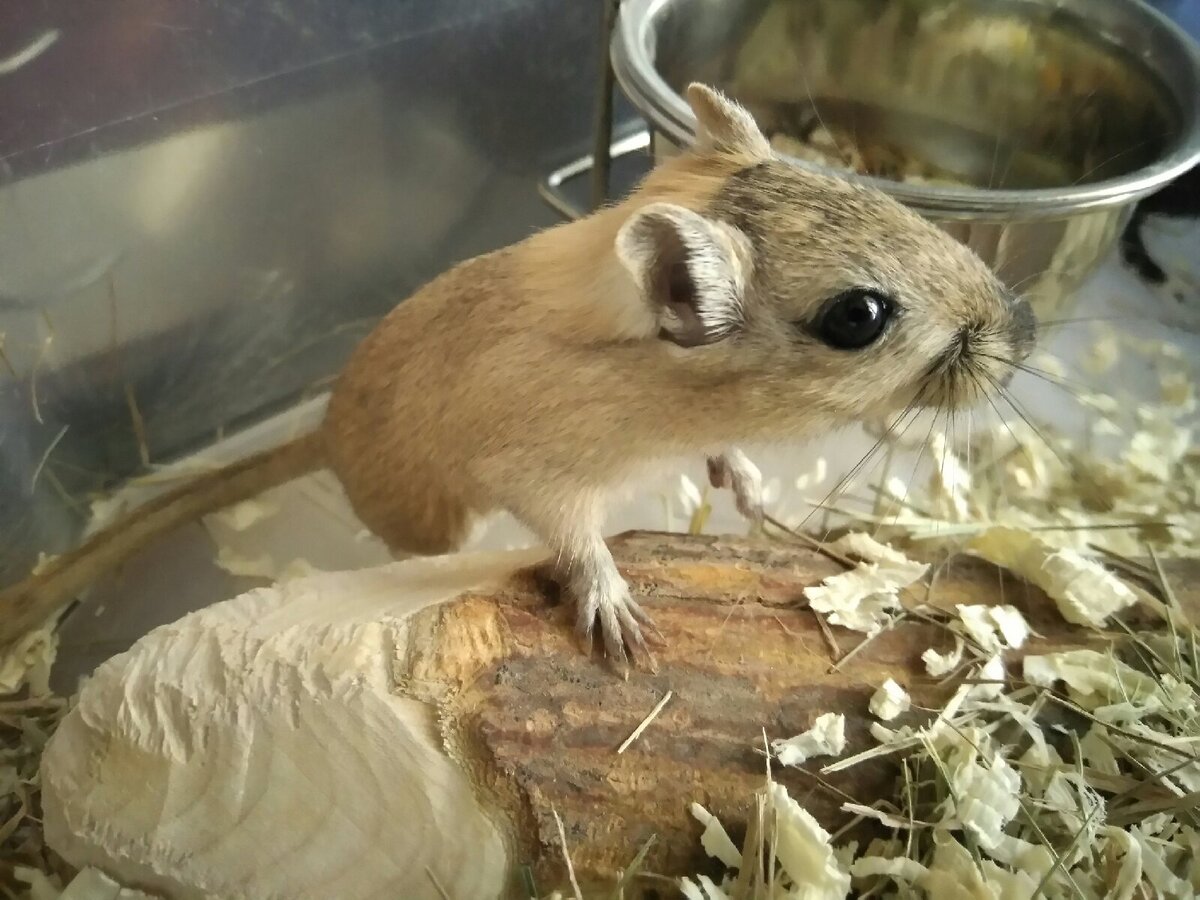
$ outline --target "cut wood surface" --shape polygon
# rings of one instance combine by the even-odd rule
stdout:
[[[764,772],[763,739],[794,736],[825,711],[845,713],[849,752],[870,746],[868,697],[889,676],[909,689],[917,705],[935,705],[948,691],[924,674],[921,652],[953,644],[942,627],[909,622],[881,635],[835,672],[829,634],[846,654],[863,636],[833,627],[828,635],[803,603],[803,589],[843,569],[802,546],[758,539],[631,533],[612,541],[618,564],[668,641],[657,653],[658,671],[635,670],[623,681],[598,659],[582,655],[572,635],[570,610],[554,605],[533,569],[535,550],[412,561],[353,573],[322,574],[254,591],[158,629],[98,670],[50,743],[42,767],[47,841],[70,862],[96,865],[125,882],[176,898],[471,898],[525,896],[517,872],[527,863],[543,893],[565,881],[554,810],[558,810],[582,882],[614,875],[652,834],[658,836],[645,869],[671,876],[706,869],[689,803],[700,802],[727,823],[744,822]],[[927,602],[1016,604],[1039,634],[1027,650],[1040,652],[1104,638],[1064,623],[1045,596],[980,561],[959,557],[939,575]],[[812,774],[774,766],[773,774],[828,828],[841,825],[846,795],[868,804],[890,789],[895,772],[885,760],[831,775],[823,785]],[[1200,564],[1168,565],[1177,596],[1194,618],[1200,610]],[[616,751],[669,690],[673,697],[626,751]]]

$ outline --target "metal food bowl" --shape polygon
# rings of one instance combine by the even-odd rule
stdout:
[[[716,86],[746,105],[782,154],[799,164],[871,184],[931,219],[973,249],[1010,285],[1028,295],[1043,318],[1062,314],[1081,283],[1111,249],[1135,204],[1200,161],[1200,50],[1177,26],[1139,0],[624,0],[611,49],[618,84],[651,125],[654,155],[669,155],[692,141],[696,121],[681,93],[692,80]]]

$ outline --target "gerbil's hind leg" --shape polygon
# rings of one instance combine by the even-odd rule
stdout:
[[[476,520],[475,513],[454,497],[436,490],[433,484],[420,485],[409,483],[405,492],[374,492],[363,498],[351,497],[351,504],[362,523],[383,542],[394,555],[401,556],[412,554],[426,556],[446,554],[457,550],[469,537]]]
[[[627,651],[644,656],[653,668],[654,661],[643,634],[642,625],[658,633],[652,620],[634,600],[602,536],[603,511],[599,500],[590,494],[561,496],[544,484],[537,506],[527,501],[508,507],[512,514],[540,535],[554,552],[554,576],[576,606],[576,632],[590,645],[594,629],[598,623],[607,656],[621,667],[627,663]]]
[[[730,488],[734,493],[738,511],[756,527],[762,526],[764,517],[762,479],[760,470],[741,451],[733,448],[721,456],[708,458],[707,463],[710,482],[714,488]]]

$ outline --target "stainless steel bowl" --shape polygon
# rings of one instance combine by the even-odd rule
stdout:
[[[1136,202],[1200,161],[1200,51],[1178,26],[1139,0],[624,0],[611,50],[621,88],[647,120],[654,134],[654,154],[671,154],[692,140],[696,122],[681,93],[689,81],[701,81],[722,89],[748,106],[768,135],[801,138],[814,127],[841,134],[840,150],[848,139],[869,162],[853,173],[832,162],[785,153],[799,165],[831,171],[881,189],[934,221],[978,252],[1006,282],[1029,295],[1043,317],[1061,314],[1079,285],[1111,249]],[[869,163],[883,158],[916,160],[944,180],[914,184],[870,174]]]

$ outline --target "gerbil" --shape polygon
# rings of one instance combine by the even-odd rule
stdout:
[[[543,231],[511,247],[467,261],[434,280],[386,316],[352,355],[333,390],[324,422],[314,434],[202,478],[141,508],[27,580],[0,593],[0,611],[9,636],[37,622],[162,531],[320,467],[333,469],[363,523],[397,553],[440,554],[457,549],[478,517],[506,509],[553,548],[556,576],[577,606],[577,629],[588,638],[598,622],[608,655],[624,660],[627,648],[647,653],[641,628],[650,622],[632,598],[602,538],[605,502],[611,491],[654,465],[694,453],[707,456],[713,485],[732,487],[744,515],[762,516],[759,473],[736,447],[743,442],[788,440],[890,411],[927,406],[957,406],[983,399],[1032,348],[1035,321],[1027,303],[1014,298],[971,250],[881,193],[793,166],[777,157],[747,111],[708,88],[694,84],[686,94],[700,126],[694,148],[657,166],[630,197],[580,220]]]

